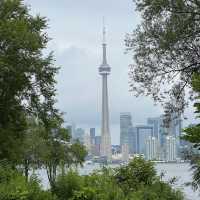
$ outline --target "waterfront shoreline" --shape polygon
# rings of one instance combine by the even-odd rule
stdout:
[[[171,178],[176,177],[178,179],[174,187],[183,191],[187,200],[195,200],[200,199],[199,193],[192,190],[191,187],[187,187],[186,188],[185,183],[191,181],[192,177],[190,167],[191,167],[189,163],[156,163],[155,166],[158,175],[159,175],[164,172],[165,176],[163,179],[165,181],[169,181]],[[83,166],[82,169],[80,166],[77,170],[79,171],[80,175],[86,175],[91,173],[95,170],[101,169],[101,167],[103,167],[96,163],[92,164]],[[38,171],[38,175],[44,188],[47,189],[49,184],[48,185],[48,181],[46,173],[44,169]],[[112,165],[108,165],[108,167],[118,167],[121,165],[117,164],[110,164]]]

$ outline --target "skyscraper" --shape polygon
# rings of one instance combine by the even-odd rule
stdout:
[[[95,146],[95,128],[90,128],[90,138],[91,152],[92,155],[95,155],[95,151],[96,153],[95,149],[96,151]]]
[[[122,160],[123,162],[127,162],[129,159],[129,148],[128,144],[123,144],[121,148],[122,150],[121,149],[122,153]]]
[[[146,140],[149,136],[152,137],[153,135],[153,128],[152,126],[144,125],[139,125],[141,126],[136,126],[136,137],[137,143],[136,141],[137,147],[136,146],[137,150],[137,153],[142,154],[144,154],[145,156],[146,150],[146,143],[145,145]]]
[[[129,144],[129,132],[132,127],[132,122],[131,113],[129,112],[124,112],[120,113],[120,145],[122,149],[122,145],[125,144]]]
[[[131,129],[130,127],[128,131],[129,137],[129,143],[128,141],[129,147],[129,153],[133,154],[136,153],[137,153],[137,131],[136,127],[131,127]]]
[[[102,77],[102,116],[101,135],[101,147],[100,152],[101,150],[101,156],[103,156],[107,157],[108,160],[111,160],[112,153],[111,150],[111,140],[109,124],[109,114],[108,97],[108,93],[107,78],[110,73],[111,69],[109,65],[107,64],[106,47],[107,46],[106,41],[106,30],[104,25],[103,28],[103,41],[102,45],[103,49],[103,61],[99,68],[99,73]]]
[[[171,113],[171,120],[169,124],[169,127],[166,127],[166,131],[168,136],[171,136],[175,138],[176,146],[176,157],[179,156],[180,156],[180,137],[182,133],[181,134],[182,128],[182,120],[180,115],[176,113]]]
[[[84,144],[88,153],[88,155],[91,155],[91,142],[90,135],[87,133],[85,133],[84,138]]]
[[[95,138],[95,128],[90,128],[90,136],[91,138]]]
[[[95,154],[96,156],[100,156],[101,140],[101,136],[95,136]]]
[[[71,123],[67,123],[66,129],[67,129],[70,136],[70,140],[73,144],[74,140],[76,140],[75,136],[76,138],[76,130],[75,123],[73,122]]]
[[[90,140],[92,141],[90,141],[93,146],[95,143],[95,128],[90,128]]]
[[[164,123],[163,119],[164,120],[163,116],[161,116],[159,117],[148,118],[147,120],[147,124],[153,127],[153,136],[157,138],[158,140],[159,145],[162,146],[164,145],[165,139],[165,132]]]
[[[172,115],[172,123],[171,121],[172,125],[171,134],[176,138],[176,142],[177,150],[179,149],[180,145],[180,137],[182,133],[181,134],[182,130],[182,121],[181,116],[174,113]]]
[[[84,129],[80,128],[77,128],[75,132],[74,139],[77,140],[78,140],[82,143],[84,143],[84,137],[85,133]]]
[[[157,160],[159,159],[158,152],[158,139],[155,137],[153,137],[149,136],[146,140],[146,155],[145,155],[147,160]]]
[[[176,153],[176,138],[173,136],[166,136],[166,161],[175,161],[177,156]]]
[[[159,140],[160,136],[159,132],[160,134],[161,118],[159,117],[155,117],[153,118],[148,118],[147,120],[147,124],[152,126],[153,128],[153,136],[157,138]]]

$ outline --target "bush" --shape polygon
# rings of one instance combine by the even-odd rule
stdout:
[[[155,183],[149,186],[142,186],[136,191],[132,192],[128,194],[128,200],[182,200],[184,199],[183,195],[180,191],[173,189],[172,188],[168,183],[160,182],[161,181],[156,181]]]
[[[25,177],[19,172],[8,167],[0,167],[0,200],[56,200],[56,198],[48,191],[44,191],[42,190],[38,180],[36,177],[31,177],[29,181],[27,182]]]
[[[156,177],[156,172],[153,163],[149,161],[145,161],[143,158],[139,157],[140,158],[135,158],[126,166],[124,166],[120,167],[115,170],[115,178],[117,182],[124,191],[126,193],[130,191],[134,191],[139,189],[140,187],[150,185],[152,184]]]
[[[53,193],[55,193],[59,199],[60,200],[67,200],[73,197],[75,191],[80,191],[82,189],[83,185],[83,177],[78,175],[78,173],[74,171],[70,170],[67,174],[58,176],[56,181],[55,186],[53,190]]]
[[[117,183],[114,177],[114,171],[111,169],[103,168],[103,169],[94,173],[90,175],[85,177],[85,185],[90,188],[94,188],[92,189],[95,190],[95,200],[114,200],[121,200],[125,199],[125,196],[122,190],[118,184]],[[86,199],[89,200],[91,199]]]
[[[77,172],[69,171],[65,176],[59,176],[56,182],[56,187],[55,193],[59,200],[184,200],[182,193],[172,188],[172,186],[168,183],[163,182],[156,174],[156,172],[153,163],[145,160],[141,158],[135,158],[127,166],[123,166],[116,169],[104,168],[89,175],[85,176],[79,176]]]

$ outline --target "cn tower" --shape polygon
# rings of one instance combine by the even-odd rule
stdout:
[[[106,47],[107,47],[106,40],[106,29],[104,23],[103,24],[103,41],[102,45],[103,51],[103,59],[102,63],[99,68],[99,73],[102,77],[102,105],[101,132],[101,141],[100,152],[101,156],[102,156],[106,157],[108,161],[111,161],[112,157],[111,146],[111,140],[109,122],[109,112],[108,97],[108,93],[107,78],[110,73],[111,69],[107,62]]]

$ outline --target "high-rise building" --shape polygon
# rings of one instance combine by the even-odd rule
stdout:
[[[134,127],[130,127],[128,131],[128,133],[129,137],[128,135],[129,140],[128,143],[129,149],[129,153],[133,154],[137,153],[137,129]]]
[[[180,139],[182,127],[182,123],[181,116],[177,116],[177,114],[173,113],[171,115],[171,121],[169,121],[169,125],[167,127],[166,124],[164,122],[164,116],[157,117],[153,118],[148,118],[147,120],[147,124],[152,126],[154,130],[153,132],[153,136],[155,136],[158,140],[159,157],[161,160],[166,159],[166,154],[168,154],[166,148],[168,139],[166,139],[166,136],[171,136],[175,138],[176,144],[176,155],[177,157],[180,152]]]
[[[95,128],[90,128],[90,134],[91,144],[95,144]]]
[[[91,139],[89,134],[87,132],[84,136],[84,144],[88,153],[88,155],[91,155]]]
[[[159,141],[160,137],[160,131],[162,122],[162,118],[160,117],[155,117],[153,118],[148,118],[147,120],[147,124],[153,127],[153,136],[157,138]]]
[[[158,139],[155,137],[153,137],[149,136],[146,140],[146,154],[145,156],[147,160],[157,160],[159,159],[158,148]]]
[[[146,151],[146,147],[145,143],[147,139],[150,135],[151,138],[153,135],[153,127],[151,126],[143,125],[139,125],[141,126],[136,126],[136,142],[137,140],[136,145],[137,153],[140,154],[141,154],[145,155]]]
[[[91,151],[91,155],[93,155],[94,156],[96,151],[95,142],[95,128],[90,128],[90,139]]]
[[[129,148],[128,144],[124,143],[121,148],[122,150],[122,161],[124,162],[128,162],[129,158]]]
[[[95,156],[100,156],[100,152],[101,142],[101,136],[95,136]]]
[[[176,138],[173,136],[166,136],[166,161],[172,162],[170,161],[175,161],[177,157],[176,152]]]
[[[165,134],[164,130],[165,130],[163,121],[163,117],[161,115],[160,117],[156,117],[150,118],[147,119],[147,123],[148,125],[153,127],[153,135],[157,140],[158,158],[156,159],[164,159],[164,154],[163,149],[165,141]]]
[[[75,133],[76,135],[75,130],[75,123],[68,123],[66,127],[66,129],[67,129],[70,136],[70,141],[73,142],[75,138]]]
[[[122,149],[122,145],[125,144],[129,144],[130,141],[129,138],[130,137],[132,132],[131,133],[132,129],[131,131],[132,125],[132,120],[131,113],[127,112],[124,112],[120,113],[120,145]]]
[[[163,116],[161,116],[159,117],[149,118],[147,119],[147,123],[148,125],[153,127],[153,136],[157,138],[158,140],[159,145],[162,146],[163,146],[165,139],[165,133],[164,129]]]
[[[106,30],[104,25],[103,30],[103,45],[102,43],[103,51],[103,61],[100,67],[99,68],[99,73],[102,77],[102,116],[101,135],[101,156],[106,157],[107,157],[107,160],[111,160],[112,159],[111,144],[111,140],[109,122],[109,114],[108,97],[108,93],[107,78],[110,73],[111,69],[107,62],[106,49],[107,45],[106,43],[106,39],[105,34],[106,36]]]
[[[84,129],[80,128],[78,128],[75,130],[74,139],[74,140],[78,140],[82,143],[84,143],[84,136],[85,132]]]
[[[173,135],[176,139],[176,146],[178,152],[179,149],[181,144],[180,139],[180,137],[182,133],[181,134],[182,130],[182,120],[180,115],[173,114],[172,117],[172,131],[171,129],[172,137]]]
[[[176,155],[178,158],[181,154],[181,144],[180,137],[182,133],[182,122],[181,115],[180,115],[176,113],[172,113],[170,117],[170,120],[165,129],[167,134],[166,135],[174,137],[176,142]]]

